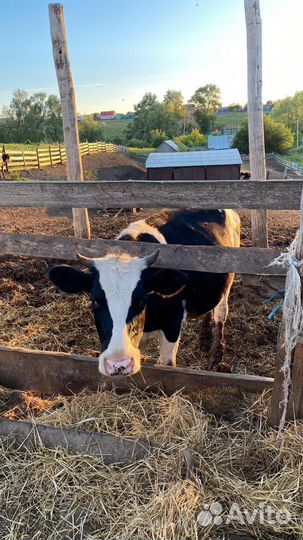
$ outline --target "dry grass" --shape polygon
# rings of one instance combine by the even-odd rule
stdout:
[[[216,419],[203,410],[203,395],[191,400],[180,393],[171,397],[151,396],[135,390],[125,395],[118,395],[113,391],[105,391],[94,394],[81,394],[70,399],[61,398],[60,405],[44,404],[36,421],[53,425],[106,432],[121,437],[146,438],[160,446],[159,453],[133,464],[105,466],[100,458],[84,455],[73,455],[64,450],[47,450],[37,442],[30,450],[14,449],[9,440],[3,441],[0,448],[1,472],[1,508],[0,531],[2,540],[25,539],[53,540],[62,539],[101,539],[156,540],[211,539],[236,538],[241,533],[243,538],[282,539],[303,537],[302,506],[303,423],[292,425],[285,430],[283,444],[276,439],[276,433],[266,425],[268,395],[260,396],[256,401],[243,404],[232,423]],[[226,519],[232,504],[237,503],[240,508],[252,512],[262,504],[269,505],[276,511],[287,510],[292,515],[289,523],[240,523],[236,521],[203,527],[197,525],[197,517],[202,509],[214,502],[219,502],[223,508],[222,518]],[[187,448],[194,454],[194,465],[189,468],[184,458]],[[26,405],[20,416],[31,418],[34,411]],[[23,393],[21,401],[32,401]]]

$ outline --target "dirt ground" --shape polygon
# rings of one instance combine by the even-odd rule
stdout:
[[[142,163],[123,154],[113,153],[100,153],[92,155],[86,155],[82,157],[83,168],[85,180],[126,180],[131,179],[138,180],[146,178],[146,169]],[[52,167],[47,167],[40,169],[29,169],[21,172],[20,174],[23,178],[47,180],[58,179],[66,179],[66,166],[58,164]],[[6,178],[10,179],[9,173]]]

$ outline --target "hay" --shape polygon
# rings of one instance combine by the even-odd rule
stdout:
[[[303,460],[303,422],[286,427],[283,447],[276,438],[276,432],[268,427],[265,420],[268,394],[264,394],[254,401],[242,404],[242,409],[232,423],[216,419],[204,411],[201,396],[197,395],[194,401],[179,393],[171,397],[151,396],[137,390],[124,395],[105,390],[94,394],[90,393],[62,399],[55,406],[51,401],[34,416],[36,422],[77,429],[89,429],[121,436],[146,438],[160,446],[158,453],[134,464],[105,466],[99,458],[85,455],[73,455],[63,450],[46,450],[37,441],[30,451],[12,448],[10,440],[3,441],[0,450],[1,487],[0,496],[1,515],[0,530],[2,539],[89,539],[168,540],[222,538],[228,531],[231,537],[240,533],[252,538],[273,539],[295,538],[303,534],[302,515],[303,482],[301,475]],[[231,505],[236,503],[252,513],[261,503],[268,504],[275,510],[288,509],[292,520],[284,525],[277,523],[224,523],[202,527],[197,524],[197,517],[205,505],[210,505],[215,502],[221,504],[223,521],[227,518]],[[194,454],[194,464],[189,468],[185,458],[187,448]],[[34,411],[21,409],[23,418],[31,419]]]

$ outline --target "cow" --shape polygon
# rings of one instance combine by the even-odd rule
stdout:
[[[224,349],[224,326],[228,313],[228,298],[234,278],[234,273],[215,273],[152,268],[159,254],[159,249],[151,254],[142,258],[119,252],[112,252],[102,258],[88,258],[78,254],[80,264],[88,267],[88,271],[81,271],[68,265],[55,266],[49,270],[49,278],[56,287],[66,293],[87,293],[91,298],[96,327],[100,338],[102,352],[99,357],[99,370],[104,376],[125,375],[132,375],[140,371],[141,365],[140,345],[144,339],[157,334],[160,340],[160,351],[158,364],[176,367],[176,358],[182,328],[187,318],[205,315],[206,324],[202,326],[203,341],[210,337],[209,322],[213,311],[212,332],[212,340],[208,368],[220,371],[228,370],[222,360]],[[163,210],[156,217],[132,223],[117,236],[115,240],[127,240],[165,244],[198,245],[213,246],[238,247],[240,242],[240,218],[234,210]]]

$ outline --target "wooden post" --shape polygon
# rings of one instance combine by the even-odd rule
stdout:
[[[23,165],[25,169],[26,166],[25,157],[23,149],[22,151]]]
[[[40,166],[39,151],[38,146],[36,146],[36,150],[37,164],[37,165],[40,170]]]
[[[49,144],[49,151],[50,165],[52,166],[53,165],[52,158],[51,150],[51,146]]]
[[[67,179],[70,181],[83,181],[83,174],[81,158],[80,154],[78,124],[74,88],[68,53],[63,5],[59,4],[50,4],[49,8],[50,28],[54,60],[60,95],[63,121],[64,138],[66,150],[67,168]],[[87,208],[77,208],[73,210],[73,220],[75,236],[81,238],[90,238],[90,226]]]
[[[259,0],[244,0],[245,8],[247,39],[247,63],[248,85],[248,121],[249,143],[249,151],[251,175],[251,180],[264,180],[266,176],[265,147],[264,140],[263,112],[262,95],[262,30],[260,13]],[[252,241],[254,246],[261,247],[268,247],[267,219],[267,210],[252,210]]]
[[[285,420],[299,419],[303,418],[303,336],[301,335],[292,353],[290,369],[291,375],[290,387],[288,389],[286,417]],[[292,317],[292,305],[286,305],[284,299],[284,304],[282,326],[279,341],[280,350],[276,362],[274,382],[269,412],[269,423],[273,426],[279,426],[283,414],[284,384],[286,375],[280,370],[283,366],[285,358],[284,339],[286,325],[288,317]],[[303,256],[303,192],[302,190],[301,201],[301,210],[300,229],[298,234],[294,256],[297,261],[302,260]],[[286,277],[285,289],[286,293],[289,289],[292,278],[292,272],[290,267]],[[300,308],[303,309],[302,294],[301,292],[301,299],[295,299],[301,304]],[[299,268],[300,274],[302,277],[302,270]],[[301,278],[301,290],[302,292],[302,280]]]
[[[58,144],[60,159],[60,164],[61,164],[63,163],[62,158],[61,143]]]

